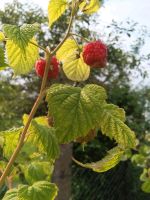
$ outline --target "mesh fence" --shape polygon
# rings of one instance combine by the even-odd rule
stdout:
[[[72,200],[150,200],[150,194],[145,193],[140,190],[139,171],[139,170],[134,170],[130,163],[126,162],[121,162],[118,166],[111,170],[107,172],[103,173],[97,173],[87,169],[74,165],[72,167]]]
[[[124,192],[121,192],[125,186],[125,165],[121,165],[116,169],[118,170],[114,170],[104,173],[97,173],[90,170],[78,167],[73,166],[72,173],[72,195],[73,200],[84,200],[82,199],[91,200],[124,200]],[[122,176],[118,176],[118,172],[120,175]]]
[[[67,200],[120,200],[150,200],[150,194],[147,194],[141,191],[140,187],[141,185],[139,178],[141,171],[139,168],[132,166],[130,162],[121,162],[121,163],[116,166],[116,167],[109,171],[104,173],[97,173],[74,164],[72,166],[72,173],[70,178],[70,174],[69,176],[69,181],[70,179],[71,177],[72,188],[71,194],[71,198],[64,199]],[[0,200],[1,200],[7,188],[4,186],[5,187],[1,188],[0,195]],[[62,200],[61,196],[58,200]],[[66,178],[65,176],[62,178]]]

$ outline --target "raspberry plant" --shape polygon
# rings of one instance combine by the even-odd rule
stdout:
[[[99,130],[105,135],[116,141],[116,146],[110,150],[104,158],[97,162],[84,164],[73,158],[74,161],[80,165],[91,169],[97,172],[105,172],[118,164],[122,156],[127,149],[135,148],[136,144],[135,134],[125,123],[125,113],[123,109],[115,105],[107,103],[107,97],[106,90],[101,86],[93,84],[85,84],[90,75],[90,71],[99,68],[106,67],[107,55],[107,46],[100,41],[90,41],[72,32],[72,24],[79,12],[86,14],[94,14],[100,7],[100,2],[97,0],[92,0],[88,1],[84,0],[49,0],[48,11],[49,26],[51,29],[54,22],[68,10],[71,14],[68,28],[64,37],[60,43],[53,50],[49,45],[46,47],[41,47],[38,43],[35,38],[36,33],[40,31],[40,25],[36,23],[34,24],[25,24],[19,27],[14,25],[3,24],[3,32],[0,32],[0,69],[10,66],[14,71],[14,75],[29,74],[35,64],[37,74],[42,77],[41,89],[33,107],[29,115],[25,114],[23,117],[23,123],[22,127],[0,132],[0,144],[2,147],[4,160],[0,162],[0,172],[1,170],[0,186],[2,187],[5,182],[8,185],[9,189],[3,198],[4,200],[17,199],[31,200],[42,199],[48,200],[55,199],[58,189],[56,185],[50,182],[54,164],[60,153],[59,145],[82,140],[88,141],[94,137]],[[58,61],[64,73],[70,82],[70,84],[54,84],[48,87],[48,83],[49,79],[57,77],[58,73]],[[48,116],[35,117],[36,112],[43,100],[46,100],[48,107]],[[20,171],[23,172],[25,183],[19,185],[20,175]],[[45,58],[39,58],[39,50],[45,52]],[[77,37],[82,38],[83,44],[78,44]],[[51,73],[56,71],[55,76],[53,77]]]

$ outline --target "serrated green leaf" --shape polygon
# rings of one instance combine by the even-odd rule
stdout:
[[[67,7],[67,0],[51,0],[49,1],[48,10],[49,26],[50,26],[64,13]]]
[[[4,138],[3,139],[3,146],[2,144],[3,149],[3,153],[4,157],[7,157],[5,158],[9,159],[16,148],[19,140],[20,135],[23,129],[23,127],[19,127],[21,128],[14,128],[6,131],[0,132],[0,137]],[[17,161],[20,163],[24,162],[24,159],[28,158],[30,155],[38,150],[33,144],[34,143],[30,141],[26,141],[22,149],[21,150],[21,151],[17,158]]]
[[[7,65],[5,61],[5,54],[4,50],[0,45],[0,70],[3,70]]]
[[[99,120],[99,118],[101,114],[101,107],[105,102],[106,96],[107,98],[106,93],[103,87],[92,84],[91,85],[87,85],[82,89],[78,87],[74,87],[66,85],[58,84],[51,86],[48,91],[47,96],[47,100],[48,104],[49,114],[54,117],[54,122],[55,122],[54,126],[56,127],[56,134],[60,142],[64,143],[69,142],[76,139],[76,138],[87,135],[90,130],[95,128],[96,127]]]
[[[120,160],[122,155],[123,155],[124,151],[118,147],[115,147],[109,151],[108,152],[106,156],[101,160],[97,162],[90,163],[84,164],[76,160],[74,161],[78,164],[83,167],[92,169],[93,171],[98,172],[104,172],[109,170],[114,167],[118,164]]]
[[[120,108],[117,106],[113,104],[106,104],[104,107],[104,109],[108,110],[111,115],[119,119],[124,122],[125,122],[126,118],[125,115],[125,111],[121,108]]]
[[[114,139],[124,148],[134,148],[136,145],[136,140],[134,132],[130,130],[130,128],[125,124],[124,123],[125,117],[123,109],[121,109],[118,107],[114,105],[110,104],[106,104],[102,109],[102,112],[100,120],[100,126],[102,133],[106,135],[112,139]]]
[[[55,129],[51,127],[48,127],[44,125],[42,125],[38,123],[34,120],[32,120],[32,123],[30,129],[29,128],[30,132],[29,140],[31,140],[35,145],[39,147],[40,151],[42,151],[46,152],[49,159],[54,159],[58,158],[60,152],[59,151],[59,147],[58,142],[55,136]]]
[[[78,49],[78,47],[75,41],[76,40],[71,39],[67,39],[61,47],[57,52],[56,55],[57,59],[63,62],[63,61],[71,55],[75,53]]]
[[[58,158],[60,152],[59,149],[58,142],[55,136],[55,129],[49,126],[47,117],[45,116],[39,116],[41,117],[37,117],[32,120],[32,122],[29,128],[30,135],[28,139],[28,141],[30,141],[38,148],[40,152],[45,152],[50,159],[53,159]],[[23,124],[25,125],[27,122],[29,116],[25,114],[23,117]]]
[[[38,181],[47,180],[47,176],[49,181],[50,180],[53,170],[53,166],[48,162],[47,162],[36,161],[31,163],[27,166],[23,166],[22,169],[24,173],[26,181],[30,184],[34,184],[33,183]]]
[[[40,181],[35,183],[31,186],[25,185],[21,185],[17,188],[19,189],[14,189],[8,190],[3,199],[4,200],[54,200],[57,195],[58,190],[56,185],[48,182],[46,181]]]
[[[101,5],[99,0],[88,0],[90,1],[84,0],[79,6],[80,10],[85,13],[88,14],[92,14],[98,11],[100,7],[100,5]]]
[[[142,190],[143,191],[147,193],[150,193],[150,180],[148,180],[143,183],[141,188]]]
[[[17,146],[20,134],[22,132],[23,128],[21,127],[22,128],[11,129],[6,131],[0,132],[0,137],[1,135],[4,139],[3,149],[3,153],[6,158],[10,158],[16,147]]]
[[[39,28],[39,24],[35,23],[36,24],[24,24],[23,26],[19,27],[15,25],[5,24],[3,25],[3,29],[6,36],[16,44],[20,49],[25,50],[25,49],[29,42],[34,36],[37,31],[38,33]]]
[[[24,48],[23,49],[21,48],[11,40],[8,40],[6,44],[6,53],[8,60],[9,66],[11,66],[13,68],[16,75],[25,74],[31,71],[32,70],[35,63],[39,55],[39,51],[38,47],[37,47],[30,43]],[[36,43],[35,39],[32,39],[31,42]]]
[[[73,81],[78,81],[76,82],[84,81],[88,79],[90,74],[90,68],[83,60],[82,56],[78,58],[74,53],[73,55],[72,55],[65,60],[63,64],[63,70],[68,79],[72,80]]]
[[[3,42],[5,40],[5,36],[4,36],[3,32],[0,31],[0,42]]]

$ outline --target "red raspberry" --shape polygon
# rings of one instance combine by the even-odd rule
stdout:
[[[51,64],[52,70],[50,69],[48,73],[48,78],[52,78],[56,79],[58,77],[59,71],[59,64],[55,56],[53,56],[51,60]],[[38,76],[43,77],[45,69],[46,64],[46,60],[44,58],[40,58],[40,59],[36,61],[35,68],[36,72]]]
[[[106,66],[107,60],[107,47],[103,42],[99,40],[100,41],[91,42],[87,44],[83,47],[83,58],[85,63],[90,66],[96,68],[104,68]]]

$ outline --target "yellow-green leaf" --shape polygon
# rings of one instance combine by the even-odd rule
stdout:
[[[45,152],[47,155],[49,159],[55,159],[59,157],[59,152],[60,154],[58,142],[56,137],[55,134],[55,129],[51,127],[48,127],[44,125],[42,125],[35,120],[32,120],[32,123],[30,129],[29,128],[30,133],[29,140],[33,142],[33,144],[37,145],[38,148],[40,152]]]
[[[5,40],[5,36],[4,36],[3,32],[0,32],[0,42],[4,41]]]
[[[9,66],[13,68],[16,75],[25,74],[29,72],[33,69],[34,64],[37,59],[39,55],[39,51],[38,47],[34,46],[33,44],[29,43],[28,44],[24,49],[22,49],[15,43],[11,40],[8,40],[6,44],[6,53],[8,60],[8,62]],[[36,43],[35,39],[33,39],[30,41]]]
[[[77,57],[74,53],[73,55],[69,55],[71,56],[67,58],[63,64],[63,70],[68,79],[72,80],[73,81],[78,81],[78,82],[87,80],[90,74],[90,68],[83,60],[82,56],[78,58]]]
[[[97,12],[100,7],[100,5],[101,5],[99,0],[90,0],[88,3],[87,0],[84,0],[80,5],[79,7],[81,11],[87,14],[92,14],[96,12]]]
[[[19,185],[18,188],[8,190],[3,198],[3,200],[53,200],[55,199],[57,195],[58,189],[56,185],[48,182],[49,181],[39,181],[37,182],[36,182],[32,185]]]
[[[51,0],[49,1],[48,10],[49,26],[50,26],[64,13],[67,7],[67,0]]]
[[[145,193],[150,193],[150,180],[148,180],[144,182],[141,187],[142,191],[147,192]]]
[[[108,150],[108,154],[101,160],[97,162],[89,163],[84,164],[74,159],[75,162],[81,166],[87,168],[89,168],[96,172],[104,172],[109,170],[114,167],[118,164],[120,160],[122,155],[123,155],[124,151],[122,150],[118,147],[115,147],[109,151]]]
[[[39,161],[34,161],[29,163],[29,164],[27,163],[21,166],[21,169],[24,173],[25,178],[28,183],[31,184],[32,184],[37,181],[47,180],[50,181],[50,177],[51,178],[54,167],[51,163],[52,162],[41,161],[41,160]]]
[[[66,59],[71,55],[75,53],[78,49],[78,47],[75,41],[76,40],[71,39],[67,39],[59,50],[57,51],[56,56],[58,60],[62,61],[62,62]]]
[[[90,68],[83,60],[82,56],[79,51],[79,48],[74,39],[68,39],[62,46],[58,51],[56,55],[59,60],[63,62],[63,70],[68,79],[72,80],[73,81],[78,81],[78,82],[87,80],[90,74]]]
[[[17,128],[8,130],[6,131],[0,132],[0,136],[2,136],[4,140],[3,143],[3,153],[6,158],[10,158],[10,157],[14,151],[18,143],[19,137],[23,129],[22,126],[21,128]]]
[[[111,138],[111,139],[115,139],[123,148],[134,148],[136,145],[136,140],[135,133],[124,123],[125,119],[125,115],[124,110],[112,104],[107,104],[102,107],[102,109],[100,121],[100,126],[102,133]]]
[[[29,134],[28,141],[30,141],[36,146],[37,146],[39,151],[42,152],[47,153],[47,156],[51,159],[58,158],[60,152],[59,151],[58,141],[57,140],[55,136],[55,129],[49,126],[48,122],[48,118],[45,116],[41,116],[33,119],[29,128],[30,136]],[[23,122],[24,126],[26,124],[29,117],[27,114],[24,114],[23,117]]]

